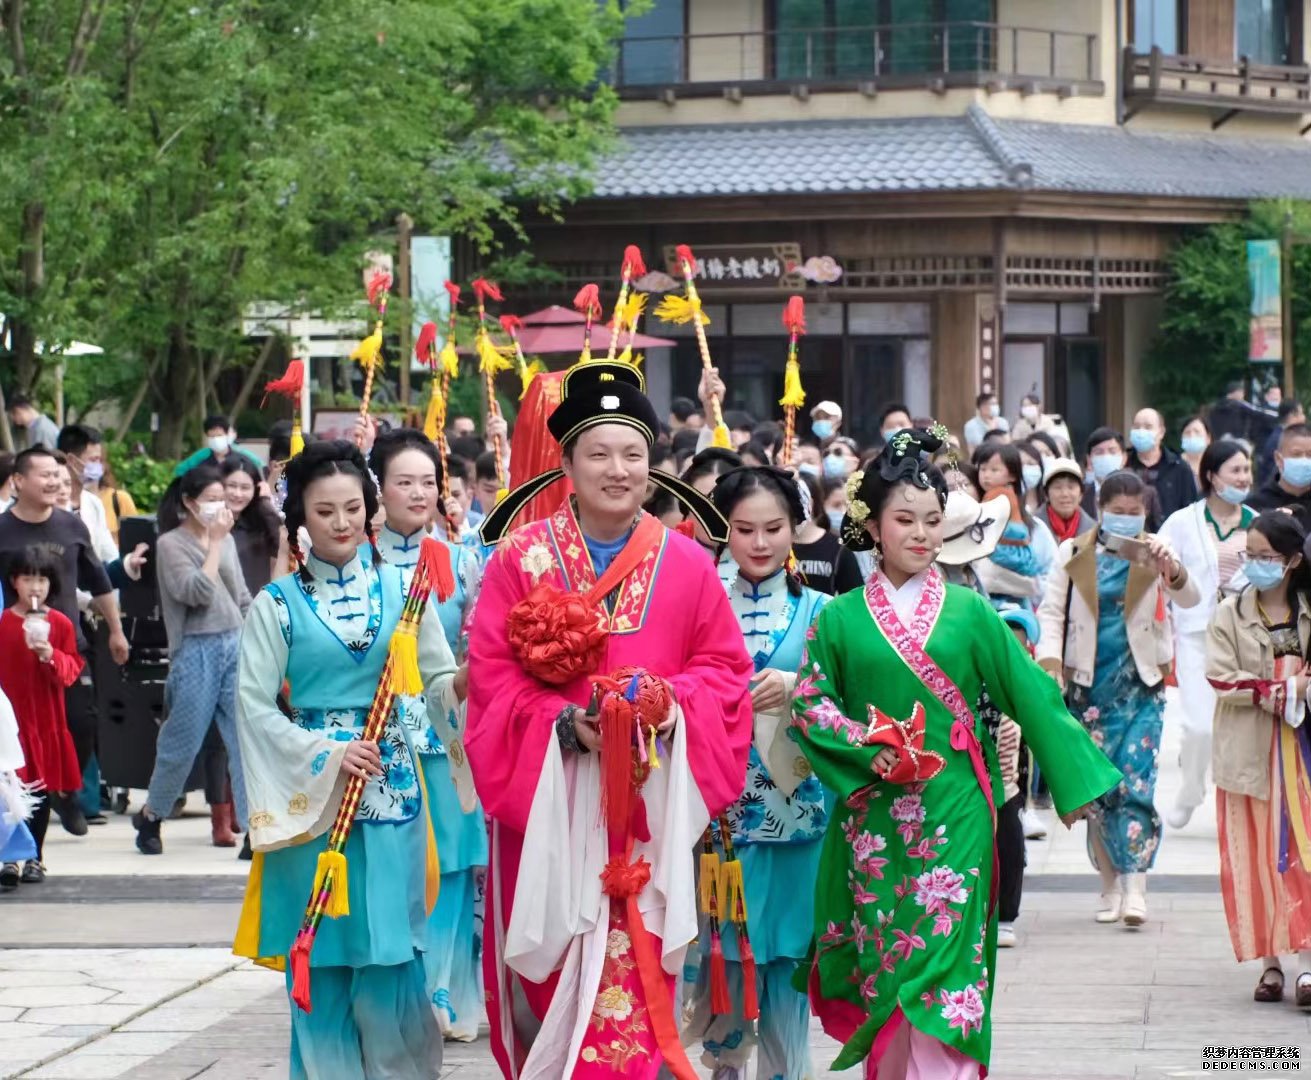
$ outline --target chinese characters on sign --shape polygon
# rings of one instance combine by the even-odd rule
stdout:
[[[771,244],[696,247],[698,264],[696,278],[703,285],[800,289],[805,287],[806,280],[802,272],[802,260],[800,244],[786,242]],[[664,247],[665,262],[671,277],[682,277],[673,245]]]

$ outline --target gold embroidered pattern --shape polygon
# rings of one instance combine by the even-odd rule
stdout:
[[[588,1063],[600,1063],[619,1073],[626,1073],[634,1059],[651,1057],[649,1026],[646,1009],[637,995],[626,986],[636,971],[636,962],[631,950],[631,940],[625,930],[612,919],[606,945],[606,954],[599,991],[593,1008],[588,1043],[580,1052],[581,1059]]]
[[[652,585],[660,564],[667,540],[667,532],[656,547],[650,551],[617,590],[612,608],[608,613],[608,624],[603,613],[603,625],[613,633],[623,634],[635,632],[642,628],[652,595]],[[554,514],[548,522],[567,588],[576,592],[584,592],[596,585],[597,577],[580,528],[570,506],[566,505]]]
[[[253,812],[249,816],[249,824],[252,829],[265,828],[274,824],[275,818],[271,812],[262,810]]]
[[[461,741],[457,739],[451,741],[447,749],[449,757],[456,767],[463,768],[465,761],[465,753]]]
[[[302,815],[308,812],[309,804],[309,798],[307,794],[303,793],[296,793],[290,800],[288,806],[288,812],[293,815]]]
[[[555,561],[547,544],[539,541],[531,545],[520,560],[521,569],[532,576],[533,584],[536,585],[544,575],[555,569]]]

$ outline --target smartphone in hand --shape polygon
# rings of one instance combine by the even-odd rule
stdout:
[[[1147,566],[1154,565],[1156,560],[1148,544],[1142,540],[1111,534],[1106,537],[1104,546],[1107,552],[1132,563]]]

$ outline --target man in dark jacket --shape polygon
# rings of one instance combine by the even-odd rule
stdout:
[[[1259,512],[1287,507],[1294,512],[1305,527],[1311,525],[1311,428],[1304,424],[1295,424],[1284,428],[1274,458],[1275,471],[1262,486],[1249,496],[1246,504]]]
[[[1164,447],[1165,425],[1161,414],[1153,408],[1143,408],[1136,413],[1130,435],[1131,451],[1128,456],[1126,467],[1137,473],[1144,482],[1157,493],[1156,518],[1149,516],[1148,529],[1154,533],[1166,518],[1178,510],[1193,503],[1198,497],[1196,480],[1191,467],[1177,454]]]

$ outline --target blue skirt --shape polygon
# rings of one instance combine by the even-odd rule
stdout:
[[[484,867],[488,864],[488,840],[483,813],[479,805],[468,814],[463,812],[450,771],[449,758],[444,754],[420,754],[419,758],[424,776],[442,876],[477,866]]]
[[[26,822],[20,821],[9,825],[0,819],[0,862],[20,862],[37,858],[37,848]]]
[[[311,959],[312,966],[357,968],[409,964],[417,952],[425,951],[428,938],[425,893],[427,823],[421,815],[400,824],[357,821],[347,841],[349,916],[321,919]],[[327,833],[309,842],[264,854],[261,895],[259,956],[287,955],[301,924],[314,881],[318,855],[327,849]]]
[[[814,882],[818,875],[821,840],[798,843],[752,843],[735,845],[735,851],[741,863],[745,884],[748,928],[753,953],[759,966],[783,959],[802,960],[807,954],[813,931]],[[732,961],[740,961],[737,933],[731,923],[720,922],[724,957]],[[701,941],[707,951],[709,938],[703,926]]]

